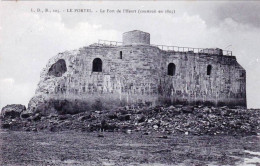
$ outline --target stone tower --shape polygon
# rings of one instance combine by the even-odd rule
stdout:
[[[150,34],[148,33],[137,30],[133,30],[135,31],[131,31],[123,33],[123,45],[150,45]]]

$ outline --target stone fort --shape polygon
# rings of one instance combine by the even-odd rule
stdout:
[[[233,56],[231,51],[227,51],[217,48],[204,48],[206,49],[182,47],[157,45],[150,44],[150,34],[137,30],[123,33],[123,42],[118,42],[101,40],[97,43],[76,50],[63,52],[51,58],[41,74],[41,78],[37,88],[36,93],[29,103],[29,109],[34,111],[37,110],[46,109],[46,104],[55,109],[61,109],[65,105],[71,109],[87,110],[97,106],[97,104],[110,108],[114,106],[122,106],[138,104],[149,105],[173,104],[196,105],[203,104],[217,106],[239,106],[246,107],[246,72],[237,61],[235,56]],[[61,101],[67,101],[64,103],[58,103]]]

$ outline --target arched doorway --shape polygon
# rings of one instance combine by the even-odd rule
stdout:
[[[174,63],[169,63],[168,66],[168,75],[173,76],[174,76],[176,71],[176,67]]]
[[[95,72],[102,72],[102,60],[100,58],[96,58],[93,60],[92,71]]]

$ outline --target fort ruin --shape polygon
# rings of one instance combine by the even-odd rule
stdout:
[[[231,51],[226,51],[217,48],[201,49],[167,46],[150,45],[150,34],[137,30],[123,33],[123,42],[103,41],[76,50],[60,53],[49,60],[47,66],[43,69],[36,93],[29,103],[29,110],[33,111],[46,109],[46,103],[53,101],[57,102],[63,100],[68,101],[67,107],[73,109],[86,110],[97,106],[97,103],[108,108],[115,106],[122,106],[138,104],[150,105],[175,104],[193,105],[198,104],[221,106],[239,106],[246,107],[246,71],[237,61],[235,56],[233,56]],[[56,104],[53,109],[59,109],[63,104]]]

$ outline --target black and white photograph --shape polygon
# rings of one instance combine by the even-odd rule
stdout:
[[[1,0],[0,6],[0,165],[7,166],[70,165],[81,166],[233,166],[260,166],[260,16],[260,1],[162,1],[120,1],[48,0],[44,1],[32,0]]]

